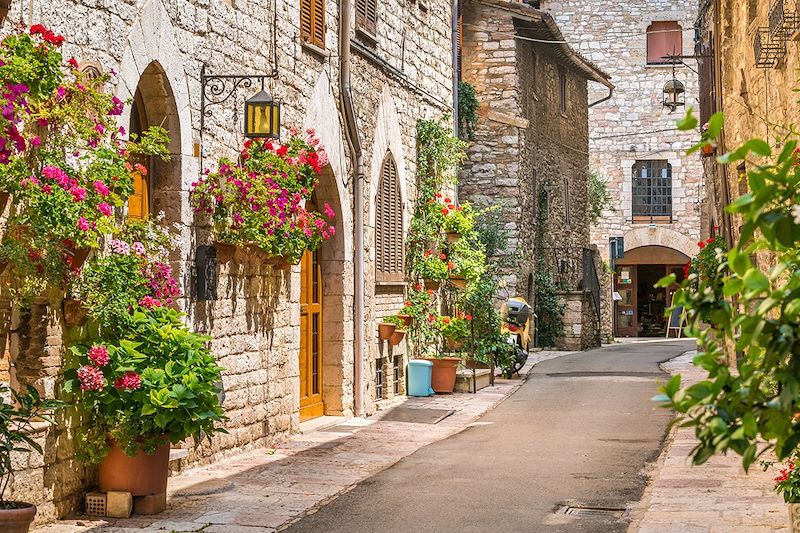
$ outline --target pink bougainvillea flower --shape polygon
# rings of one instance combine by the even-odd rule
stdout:
[[[97,193],[104,197],[108,196],[110,194],[110,190],[108,186],[103,182],[98,180],[99,181],[94,181],[93,185]]]
[[[82,231],[88,231],[90,228],[88,221],[85,217],[80,217],[80,218],[77,223],[77,227]]]
[[[86,391],[99,391],[103,389],[105,385],[105,379],[101,370],[94,366],[86,365],[78,369],[77,374],[81,390]]]
[[[114,381],[114,387],[121,390],[136,390],[140,388],[142,384],[140,375],[137,373],[132,371],[128,371],[122,376],[118,378]]]
[[[69,191],[73,198],[73,202],[79,202],[85,200],[87,195],[87,190],[82,187],[74,186]]]
[[[105,133],[105,126],[101,123],[96,123],[94,127],[94,129],[98,134],[102,134],[101,135]]]
[[[115,96],[112,99],[112,107],[108,113],[111,116],[117,116],[121,115],[124,109],[124,102]],[[124,128],[119,128],[123,131],[119,132],[124,136]]]
[[[94,366],[98,367],[102,367],[108,364],[110,359],[108,350],[103,346],[94,345],[88,352],[88,357]]]
[[[107,203],[103,202],[98,204],[97,208],[100,213],[106,216],[110,216],[113,212],[113,210],[112,206]]]
[[[328,218],[334,218],[335,214],[334,210],[331,207],[328,203],[324,203],[323,210],[325,214]]]
[[[162,305],[161,301],[148,295],[142,298],[139,302],[140,306],[150,309],[163,306]]]

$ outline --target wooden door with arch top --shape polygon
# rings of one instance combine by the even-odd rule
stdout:
[[[318,417],[324,415],[324,405],[322,395],[322,346],[324,341],[322,334],[322,279],[318,251],[307,251],[301,260],[300,331],[299,371],[300,377],[300,421]]]

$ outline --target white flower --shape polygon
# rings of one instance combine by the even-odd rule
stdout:
[[[792,208],[791,212],[795,223],[800,225],[800,204],[795,204]]]

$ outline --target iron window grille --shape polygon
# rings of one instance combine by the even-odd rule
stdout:
[[[667,223],[672,223],[672,167],[667,161],[659,160],[651,161],[637,161],[633,168],[633,181],[632,212],[634,222]]]
[[[383,367],[384,359],[379,357],[376,361],[375,382],[376,400],[381,400],[384,396],[384,378]]]
[[[771,40],[778,42],[787,42],[796,31],[800,25],[800,18],[796,11],[787,10],[785,4],[785,0],[774,0],[770,8],[768,19],[769,21],[769,35]]]
[[[397,355],[393,357],[393,391],[395,395],[399,395],[401,391],[400,390],[400,382],[401,374],[400,370],[401,364],[401,356]]]
[[[770,29],[761,27],[755,34],[753,44],[756,67],[764,69],[775,67],[786,56],[786,42],[781,40],[775,40],[770,37]]]

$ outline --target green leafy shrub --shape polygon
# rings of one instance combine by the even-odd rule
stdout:
[[[535,303],[537,319],[536,321],[537,345],[541,347],[556,347],[564,335],[564,327],[563,318],[565,310],[565,302],[555,293],[559,290],[554,282],[551,272],[543,269],[538,271],[535,276]]]
[[[210,438],[215,432],[225,431],[215,425],[226,418],[219,404],[217,384],[221,381],[221,369],[206,346],[210,338],[193,333],[183,323],[183,314],[166,306],[136,311],[130,326],[120,338],[71,347],[72,363],[64,376],[64,392],[77,395],[78,404],[84,414],[84,420],[78,436],[82,458],[94,462],[100,462],[108,450],[108,438],[115,440],[126,453],[132,456],[140,449],[151,454],[162,442],[165,436],[174,444],[192,435],[198,443],[203,435]]]
[[[474,131],[477,124],[477,110],[479,105],[476,92],[474,88],[470,83],[463,81],[459,81],[457,89],[458,93],[458,111],[460,131],[463,133],[463,138],[474,139]]]

